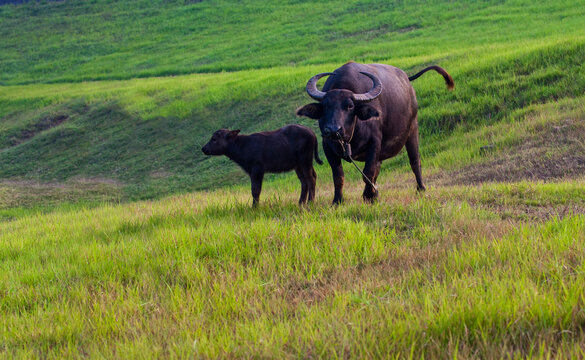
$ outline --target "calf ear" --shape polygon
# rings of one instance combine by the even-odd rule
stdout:
[[[358,106],[357,104],[354,114],[361,120],[367,120],[374,117],[378,117],[379,116],[379,112],[373,107],[367,104],[359,104]]]
[[[323,105],[319,103],[312,103],[304,106],[296,110],[296,115],[299,116],[305,116],[317,120],[321,118],[323,114]]]
[[[235,139],[240,131],[239,129],[237,130],[233,130],[228,133],[227,138],[228,140],[232,140]]]

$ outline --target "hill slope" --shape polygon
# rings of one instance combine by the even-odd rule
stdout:
[[[0,127],[0,178],[16,181],[38,181],[56,183],[105,180],[119,185],[123,192],[123,198],[150,198],[178,192],[210,188],[246,181],[245,175],[225,158],[206,158],[199,150],[214,130],[222,127],[239,128],[245,133],[276,128],[286,124],[299,122],[317,129],[313,120],[294,118],[294,109],[310,101],[303,89],[306,80],[315,73],[334,69],[338,64],[326,64],[321,66],[304,66],[214,74],[200,74],[163,78],[66,84],[7,86],[0,88],[4,114]],[[580,37],[568,37],[562,41],[551,39],[535,43],[502,45],[494,55],[492,47],[478,48],[468,55],[455,56],[441,64],[455,77],[456,90],[450,93],[445,90],[440,77],[429,75],[414,82],[420,104],[421,150],[424,164],[435,163],[434,154],[445,149],[444,143],[457,128],[459,132],[504,120],[515,121],[523,116],[520,110],[528,106],[581,95],[585,87],[585,75],[581,70],[580,59],[585,58],[585,40]],[[386,60],[414,72],[423,66],[430,58]],[[391,167],[407,163],[401,157],[386,163]],[[326,166],[318,170],[319,177],[325,179],[330,176]],[[423,164],[423,172],[431,170]]]
[[[537,3],[530,1],[335,1],[331,2],[209,1],[96,1],[52,1],[0,6],[0,358],[124,358],[219,357],[422,358],[584,357],[585,231],[585,77],[582,61],[585,56],[584,1]],[[307,79],[315,73],[332,70],[348,60],[389,62],[411,73],[430,63],[439,63],[455,77],[456,91],[446,92],[441,77],[429,74],[413,82],[419,99],[423,172],[429,191],[418,194],[404,153],[385,163],[379,179],[380,199],[375,205],[362,204],[360,176],[347,167],[346,203],[333,208],[329,166],[319,166],[316,203],[300,209],[296,204],[300,185],[293,174],[274,175],[266,179],[260,207],[251,212],[246,174],[224,158],[207,158],[198,150],[215,128],[233,127],[248,133],[298,122],[315,127],[311,120],[294,118],[294,109],[310,100],[303,91]],[[188,192],[162,199],[119,204],[129,200],[158,198]]]
[[[186,73],[228,71],[267,67],[345,62],[350,59],[361,61],[374,61],[430,55],[444,59],[454,54],[464,54],[474,47],[546,38],[552,35],[583,34],[582,26],[585,4],[583,0],[560,0],[543,4],[525,0],[489,0],[469,2],[435,1],[330,1],[324,2],[302,1],[186,1],[182,0],[164,1],[67,1],[29,2],[19,6],[10,5],[0,6],[0,64],[0,85],[12,84],[73,81],[174,75]]]
[[[240,128],[244,133],[275,128],[297,121],[314,127],[312,120],[294,118],[294,109],[310,100],[302,90],[307,79],[316,72],[330,71],[349,59],[390,63],[411,73],[430,63],[440,63],[456,78],[456,92],[446,93],[438,76],[427,75],[414,83],[419,98],[423,161],[428,162],[454,128],[468,129],[506,119],[525,106],[581,95],[585,87],[585,75],[580,71],[585,52],[585,31],[581,25],[585,1],[560,1],[549,4],[536,4],[530,1],[432,2],[307,2],[151,1],[117,2],[104,1],[46,2],[0,6],[0,84],[0,179],[65,184],[84,182],[114,184],[123,192],[122,198],[136,199],[238,183],[246,179],[244,173],[224,159],[207,159],[198,150],[212,131],[220,127]],[[198,74],[138,80],[81,82],[88,79],[114,79],[251,68],[261,68],[230,73]],[[318,175],[329,176],[325,169]]]

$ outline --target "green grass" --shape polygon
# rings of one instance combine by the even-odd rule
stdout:
[[[326,63],[342,63],[349,59],[374,61],[432,55],[444,58],[454,53],[465,54],[477,46],[494,45],[516,41],[535,40],[566,34],[582,34],[583,1],[558,1],[542,4],[524,0],[460,2],[438,1],[330,1],[317,3],[304,1],[136,1],[116,2],[101,0],[68,2],[32,2],[17,6],[1,6],[0,11],[0,37],[2,41],[0,84],[8,85],[28,83],[74,81],[175,75],[197,72],[214,72]]]
[[[385,357],[489,357],[543,355],[582,356],[584,315],[583,306],[585,220],[582,215],[548,216],[533,225],[472,204],[497,192],[499,201],[509,209],[518,206],[516,198],[555,206],[556,194],[566,199],[565,205],[585,206],[582,181],[556,185],[522,184],[501,186],[444,188],[418,197],[412,189],[385,191],[378,205],[362,205],[356,190],[343,207],[331,207],[323,189],[318,194],[318,203],[305,209],[296,206],[294,192],[268,187],[265,203],[250,212],[248,189],[202,193],[174,197],[161,201],[26,216],[15,221],[0,223],[2,342],[0,349],[9,357],[88,357],[246,357],[250,356]]]
[[[97,1],[45,1],[0,7],[0,358],[252,358],[582,358],[585,339],[585,217],[585,97],[583,1],[485,1],[471,2],[431,1],[230,2],[226,1]],[[298,122],[317,130],[315,121],[294,117],[294,109],[310,101],[303,88],[313,74],[332,70],[349,60],[390,63],[412,74],[428,64],[440,64],[455,78],[455,92],[446,91],[441,77],[431,73],[413,82],[418,97],[423,175],[429,191],[418,195],[405,153],[385,162],[379,179],[380,201],[372,205],[363,204],[361,177],[346,163],[345,204],[331,207],[333,188],[329,166],[318,166],[317,202],[304,208],[296,206],[300,185],[293,173],[266,177],[259,207],[252,210],[248,176],[224,157],[205,157],[199,149],[218,127],[240,128],[245,134]]]

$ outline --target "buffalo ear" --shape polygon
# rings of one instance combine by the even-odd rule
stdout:
[[[359,104],[360,105],[357,105],[354,114],[361,120],[367,120],[374,117],[378,117],[379,116],[379,112],[373,107],[367,104]]]
[[[232,140],[235,139],[240,131],[239,129],[237,130],[233,130],[228,133],[227,138],[228,140]]]
[[[297,109],[296,111],[296,115],[299,116],[305,116],[317,120],[321,118],[323,114],[323,105],[319,103],[311,103]]]

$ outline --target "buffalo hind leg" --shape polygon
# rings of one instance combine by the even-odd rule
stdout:
[[[306,171],[302,171],[304,170],[300,167],[295,169],[295,171],[301,183],[301,192],[299,200],[299,204],[304,204],[307,200],[308,190],[309,190],[306,177]]]
[[[251,189],[253,200],[253,207],[256,207],[258,204],[262,186],[262,184],[264,173],[260,171],[255,171],[250,174],[251,182]]]
[[[411,133],[405,145],[409,159],[410,164],[413,172],[415,176],[417,184],[417,191],[421,192],[426,190],[422,180],[421,169],[421,164],[420,159],[419,148],[418,125]]]

